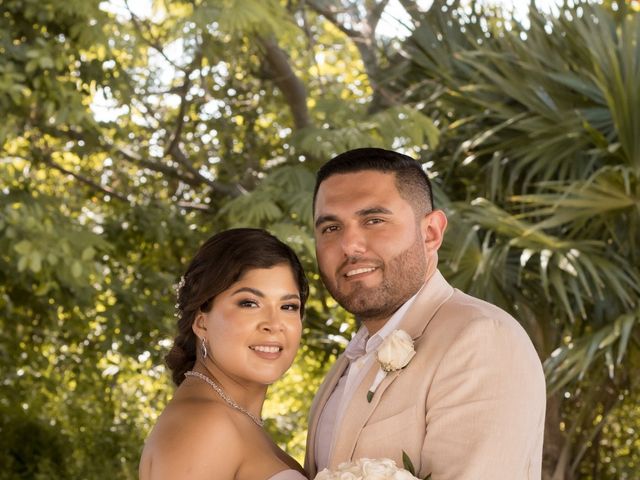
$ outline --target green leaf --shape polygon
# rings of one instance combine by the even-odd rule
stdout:
[[[42,267],[42,262],[43,258],[41,253],[37,251],[34,251],[30,254],[29,259],[29,266],[30,270],[34,273],[38,273],[41,271]]]
[[[79,278],[82,274],[83,269],[81,262],[77,260],[72,263],[71,269],[71,273],[74,278]]]
[[[402,458],[404,469],[408,471],[413,475],[415,476],[416,475],[415,468],[408,454],[403,450],[402,453]]]
[[[23,240],[19,242],[14,246],[14,250],[18,253],[22,255],[26,255],[30,253],[33,247],[30,241],[26,240]]]
[[[87,261],[92,260],[95,254],[95,249],[90,246],[82,250],[81,260],[82,259],[83,261]]]
[[[18,261],[17,268],[18,272],[22,272],[27,268],[29,257],[25,256],[22,256]]]

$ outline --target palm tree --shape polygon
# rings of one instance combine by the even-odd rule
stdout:
[[[463,289],[501,305],[519,318],[532,337],[545,366],[549,393],[544,464],[544,479],[601,478],[637,478],[638,454],[618,460],[608,446],[617,415],[639,397],[634,375],[640,353],[640,179],[640,14],[622,1],[598,5],[576,1],[563,4],[555,15],[544,14],[531,5],[527,23],[476,5],[464,9],[459,2],[435,1],[428,12],[412,11],[415,30],[405,44],[405,59],[396,61],[390,78],[396,89],[434,118],[442,133],[438,149],[424,151],[423,159],[437,175],[438,193],[452,220],[443,254],[447,277]],[[623,433],[615,440],[630,443],[633,433]]]

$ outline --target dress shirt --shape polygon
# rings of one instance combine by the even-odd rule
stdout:
[[[400,324],[403,318],[419,292],[417,292],[396,311],[378,332],[370,337],[367,327],[363,324],[347,346],[343,355],[349,360],[349,365],[342,375],[332,394],[327,401],[319,419],[316,434],[316,449],[315,454],[317,471],[320,471],[328,466],[336,430],[335,426],[340,424],[340,420],[355,390],[371,368],[376,360],[375,352],[381,344]]]

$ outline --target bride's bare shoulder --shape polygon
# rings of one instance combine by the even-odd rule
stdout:
[[[175,399],[166,407],[145,443],[140,466],[140,480],[158,480],[184,478],[196,480],[202,478],[210,478],[212,470],[216,472],[216,478],[233,478],[242,461],[244,450],[241,434],[233,420],[229,415],[228,407],[206,399],[189,397]]]

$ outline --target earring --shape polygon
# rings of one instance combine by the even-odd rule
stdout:
[[[207,350],[206,341],[204,337],[201,340],[201,354],[203,358],[203,360],[207,358]]]

